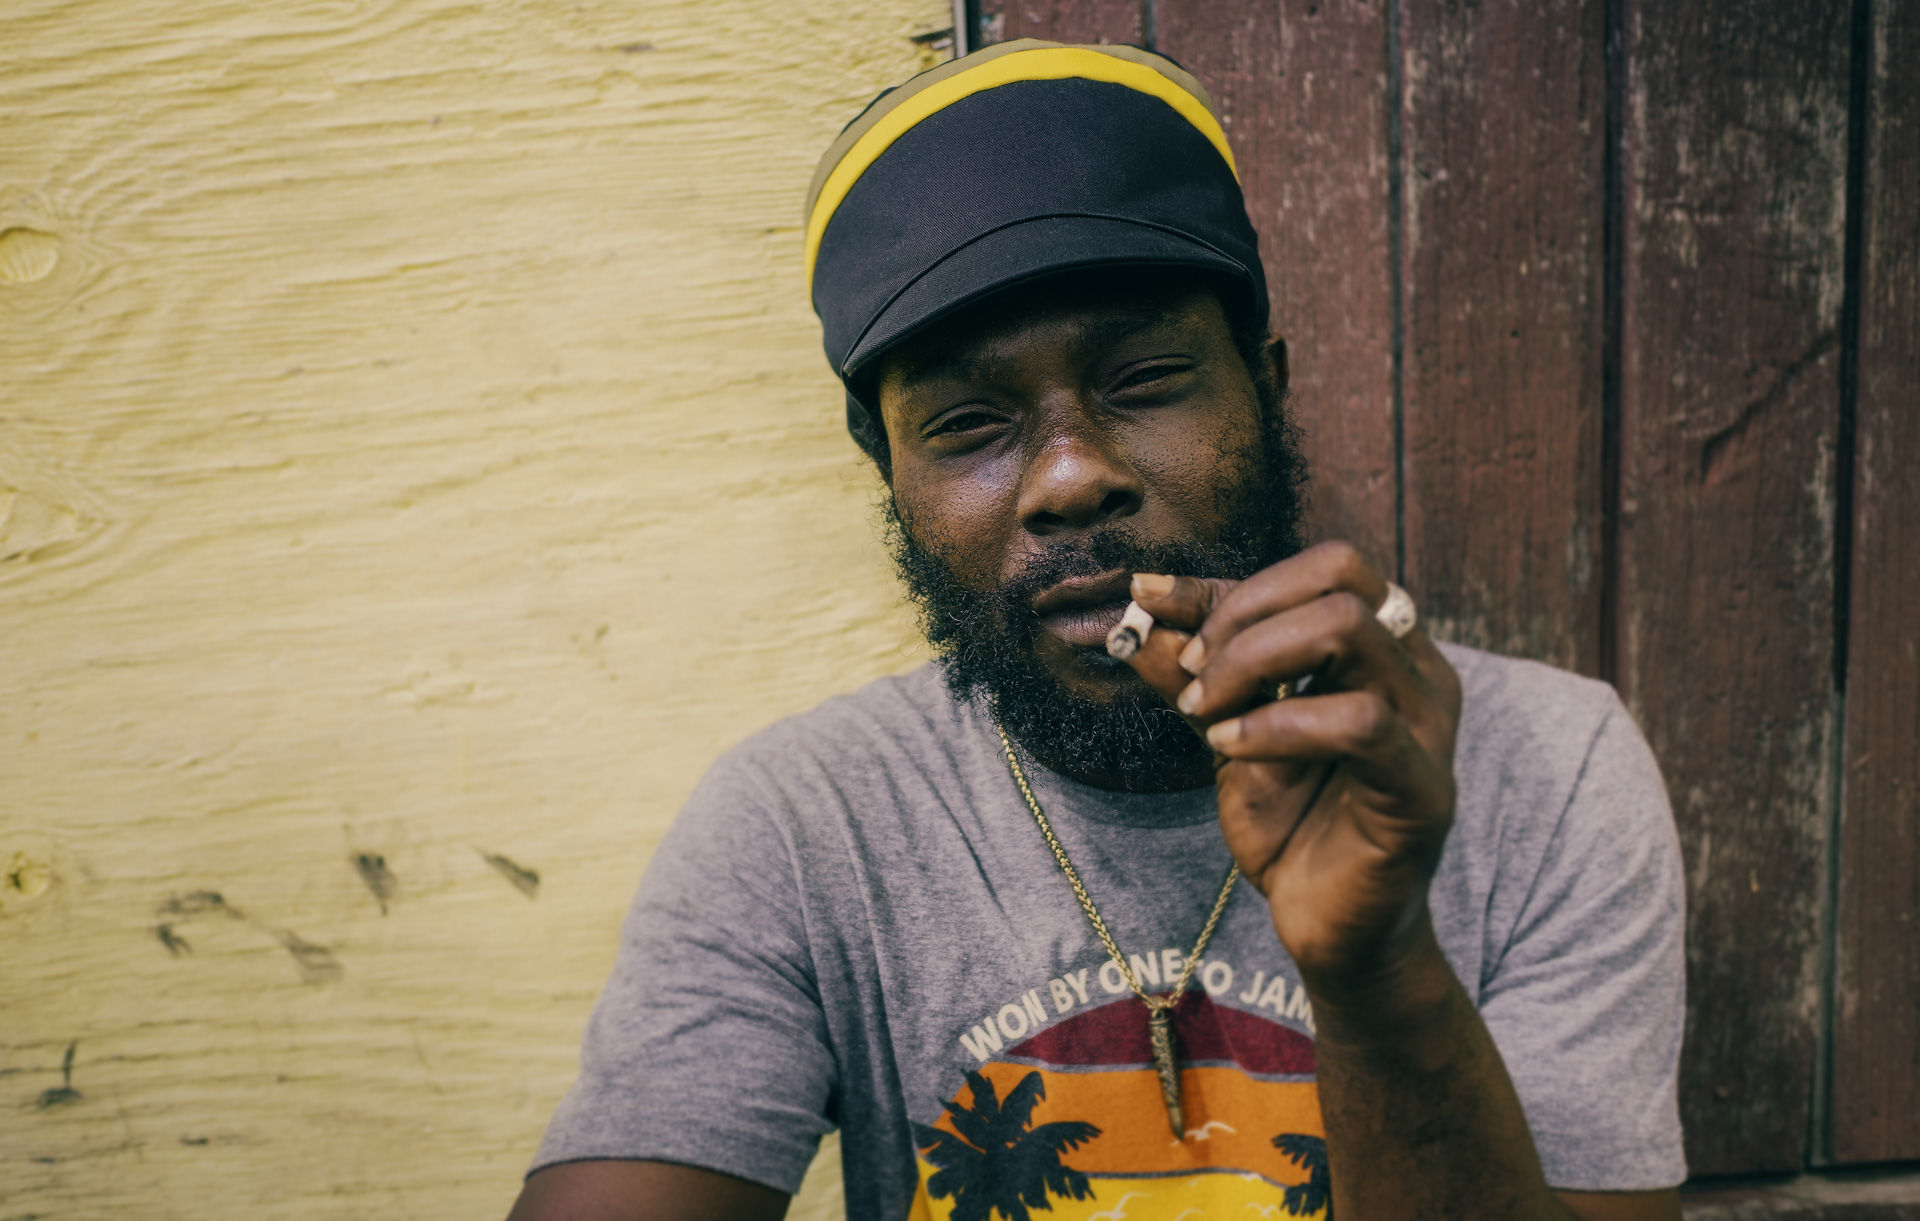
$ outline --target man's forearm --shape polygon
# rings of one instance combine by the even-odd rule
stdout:
[[[563,1163],[543,1168],[529,1177],[507,1221],[782,1221],[790,1201],[785,1194],[735,1177],[694,1167],[655,1161],[604,1159]]]
[[[1325,1123],[1336,1216],[1342,1221],[1453,1217],[1550,1219],[1564,1221],[1572,1217],[1545,1181],[1526,1120],[1501,1056],[1469,998],[1426,927],[1408,961],[1366,989],[1307,984],[1317,1027],[1316,1074]]]

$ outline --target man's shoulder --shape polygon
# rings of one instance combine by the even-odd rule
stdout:
[[[782,717],[745,738],[724,757],[743,763],[800,756],[841,761],[869,758],[906,746],[917,745],[945,730],[951,733],[963,714],[942,681],[937,664],[927,663],[907,672],[873,679],[854,691],[830,697],[809,709]]]
[[[1454,762],[1459,794],[1456,836],[1465,851],[1527,860],[1569,850],[1567,845],[1628,837],[1672,838],[1672,824],[1658,765],[1639,729],[1610,685],[1540,663],[1447,644],[1441,648],[1462,679],[1463,704]]]
[[[1624,711],[1611,685],[1543,663],[1445,643],[1438,646],[1460,678],[1463,693],[1459,745],[1469,758],[1482,754],[1509,756],[1517,753],[1543,763],[1570,759],[1576,769],[1590,743],[1608,721]]]
[[[750,735],[716,759],[702,782],[702,790],[726,789],[737,795],[743,785],[778,805],[796,809],[819,809],[823,798],[836,805],[873,795],[908,773],[924,782],[941,773],[962,768],[979,749],[969,708],[952,698],[936,665],[929,663],[906,673],[878,678],[849,693],[830,697],[813,708],[783,717]]]
[[[1546,664],[1445,644],[1441,650],[1462,678],[1463,704],[1453,763],[1459,794],[1456,836],[1466,850],[1530,856],[1545,851],[1556,836],[1645,830],[1668,818],[1657,765],[1641,734],[1611,686]],[[1579,814],[1570,827],[1566,819],[1577,807]]]
[[[1657,764],[1638,729],[1610,685],[1547,665],[1454,646],[1442,649],[1461,677],[1464,703],[1455,753],[1456,816],[1433,888],[1434,919],[1470,987],[1486,987],[1520,936],[1575,937],[1637,905],[1677,916],[1677,842]]]

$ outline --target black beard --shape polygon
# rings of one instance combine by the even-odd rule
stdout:
[[[1051,546],[1011,580],[995,590],[979,591],[963,585],[946,563],[914,537],[891,494],[884,505],[889,546],[910,595],[919,608],[923,633],[939,655],[946,684],[959,701],[985,694],[996,706],[1001,723],[1010,736],[1053,769],[1134,792],[1166,791],[1210,774],[1211,750],[1178,713],[1128,667],[1098,648],[1076,649],[1076,662],[1090,672],[1125,676],[1118,694],[1102,702],[1077,694],[1061,682],[1034,653],[1034,640],[1041,628],[1030,606],[1037,593],[1068,577],[1123,571],[1244,578],[1300,550],[1305,469],[1295,430],[1275,395],[1264,393],[1262,433],[1246,480],[1221,490],[1222,532],[1211,542],[1147,540],[1133,535],[1124,520]]]

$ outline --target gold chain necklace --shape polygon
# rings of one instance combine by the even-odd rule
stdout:
[[[1093,929],[1126,983],[1148,1009],[1149,1037],[1168,1118],[1177,1141],[1186,1139],[1179,1069],[1172,1028],[1172,1010],[1186,990],[1241,874],[1237,864],[1231,867],[1211,911],[1176,984],[1166,996],[1155,996],[1146,992],[1112,936],[1030,788],[1009,737],[995,717],[995,726],[1014,780]]]

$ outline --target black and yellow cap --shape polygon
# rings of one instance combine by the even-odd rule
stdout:
[[[999,44],[927,71],[878,97],[830,146],[814,175],[806,207],[805,264],[813,305],[822,322],[827,356],[851,390],[863,365],[888,347],[966,303],[1024,280],[1073,268],[1120,264],[1190,267],[1218,272],[1245,287],[1260,324],[1267,316],[1266,283],[1228,142],[1205,89],[1164,56],[1127,46],[1069,46],[1030,39]]]

